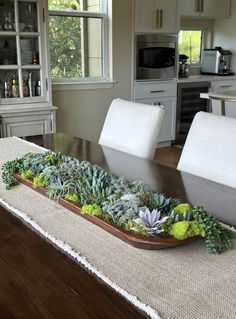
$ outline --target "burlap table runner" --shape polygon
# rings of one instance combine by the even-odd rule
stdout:
[[[236,250],[234,249],[221,255],[215,255],[207,253],[202,240],[195,242],[183,247],[156,251],[148,251],[135,248],[114,237],[103,230],[23,185],[17,186],[8,192],[0,178],[0,198],[15,208],[31,217],[35,224],[41,226],[46,235],[51,234],[53,238],[59,239],[67,244],[77,252],[86,257],[88,264],[99,272],[107,282],[132,302],[146,311],[152,318],[175,319],[236,319]],[[14,159],[30,151],[43,152],[37,147],[15,138],[0,139],[0,167],[5,161]]]

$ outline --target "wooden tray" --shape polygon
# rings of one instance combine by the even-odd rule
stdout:
[[[139,235],[134,234],[123,229],[111,222],[106,221],[101,218],[94,216],[85,214],[81,214],[81,206],[75,203],[68,200],[63,199],[59,199],[59,204],[66,208],[85,219],[97,225],[111,234],[115,236],[129,244],[137,248],[152,250],[156,250],[168,248],[185,245],[202,237],[197,236],[183,240],[176,240],[173,236],[163,235],[155,235],[147,237]],[[46,193],[46,189],[42,187],[37,188],[33,188],[33,183],[31,180],[23,178],[19,174],[15,173],[14,175],[17,180],[23,184],[33,189],[43,195],[48,197]]]

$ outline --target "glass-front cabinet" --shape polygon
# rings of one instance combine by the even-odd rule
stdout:
[[[46,18],[47,2],[43,0],[0,0],[0,105],[1,127],[1,136],[8,136],[15,135],[19,136],[34,135],[45,133],[49,133],[55,131],[55,108],[51,104],[51,93],[49,77],[47,35]],[[41,115],[45,115],[40,122],[39,119]]]

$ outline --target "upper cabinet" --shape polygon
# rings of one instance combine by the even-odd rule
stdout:
[[[225,1],[219,0],[179,0],[180,2],[180,14],[181,16],[190,17],[198,17],[216,19],[224,18],[228,18],[230,15],[230,0],[223,0]]]
[[[160,32],[167,33],[178,33],[179,29],[179,11],[178,0],[135,0],[135,32],[138,33]]]

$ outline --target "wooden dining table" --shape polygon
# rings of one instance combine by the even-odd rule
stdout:
[[[111,318],[120,319],[147,318],[146,314],[137,309],[117,293],[71,258],[10,213],[4,208],[0,206],[0,287],[0,319],[15,318],[60,318],[99,319]],[[180,199],[182,201],[201,206],[224,223],[236,227],[236,189],[212,182],[186,173],[182,173],[175,169],[107,148],[80,138],[79,138],[61,132],[57,133],[25,138],[26,140],[51,150],[58,151],[81,160],[87,160],[118,176],[124,176],[131,181],[141,180],[150,185],[154,190],[162,192],[168,196]]]

